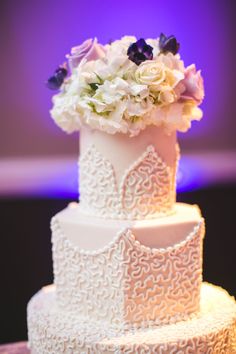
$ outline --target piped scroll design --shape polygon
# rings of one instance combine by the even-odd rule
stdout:
[[[217,303],[218,309],[215,315],[211,313],[209,304],[213,298],[208,298],[209,303],[202,304],[202,317],[168,326],[164,326],[148,330],[139,330],[122,333],[113,331],[111,328],[105,329],[97,324],[92,318],[88,321],[79,318],[76,313],[70,313],[58,309],[55,303],[55,293],[45,293],[41,291],[32,298],[28,306],[28,331],[29,342],[32,353],[57,354],[65,354],[70,353],[77,354],[81,353],[86,354],[100,354],[104,353],[123,354],[151,354],[158,353],[165,354],[176,353],[187,354],[193,353],[200,354],[219,354],[226,353],[231,354],[236,353],[236,335],[235,331],[236,325],[236,305],[231,301],[226,301],[224,296],[213,297],[215,306]]]
[[[102,249],[95,251],[85,251],[72,244],[64,234],[56,217],[52,220],[54,272],[58,304],[60,308],[87,318],[93,318],[94,321],[103,322],[105,326],[117,328],[117,330],[133,328],[148,327],[155,325],[174,323],[181,320],[187,319],[196,314],[199,308],[199,298],[202,279],[202,239],[204,232],[204,225],[202,220],[183,241],[170,247],[158,249],[153,249],[140,244],[135,237],[130,229],[120,232],[111,243]]]
[[[82,210],[86,213],[103,217],[126,219],[135,219],[154,218],[159,216],[168,214],[173,206],[175,195],[175,175],[175,171],[170,169],[155,150],[153,145],[148,146],[146,150],[143,154],[124,174],[119,187],[117,185],[116,177],[114,169],[111,163],[98,151],[94,145],[91,145],[79,161],[80,167],[80,202]]]

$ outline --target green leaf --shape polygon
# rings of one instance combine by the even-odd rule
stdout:
[[[103,82],[102,78],[95,72],[94,72],[99,81],[99,84],[102,84]]]
[[[96,91],[99,85],[98,83],[90,83],[89,85],[92,90],[95,91]]]

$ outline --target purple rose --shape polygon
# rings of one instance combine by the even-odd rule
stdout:
[[[181,98],[186,99],[192,100],[196,101],[197,105],[201,103],[204,97],[204,92],[203,79],[200,71],[196,71],[196,68],[194,64],[192,64],[185,69],[185,77],[181,83],[184,87],[184,90],[181,95]]]
[[[69,65],[71,69],[76,68],[81,61],[83,59],[87,59],[87,61],[95,60],[104,57],[105,53],[105,49],[102,45],[97,42],[97,38],[93,38],[95,39],[89,39],[85,41],[80,45],[72,48],[71,50],[71,54],[67,54],[66,57],[68,59]]]

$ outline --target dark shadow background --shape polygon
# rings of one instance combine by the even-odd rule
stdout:
[[[29,300],[42,286],[52,283],[53,279],[52,267],[50,221],[51,217],[66,206],[72,200],[48,199],[1,199],[0,204],[1,226],[2,233],[1,238],[0,258],[1,280],[0,311],[1,315],[0,334],[0,343],[22,340],[27,338],[26,315],[26,307]],[[222,185],[192,192],[181,193],[177,199],[180,201],[199,205],[206,220],[206,234],[204,242],[204,268],[203,279],[223,287],[232,295],[236,296],[235,257],[236,244],[235,237],[235,213],[236,185]]]

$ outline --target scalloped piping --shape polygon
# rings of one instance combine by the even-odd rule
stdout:
[[[204,218],[201,218],[197,225],[193,229],[186,237],[186,238],[178,243],[174,244],[173,246],[169,246],[165,248],[152,248],[148,246],[141,244],[140,241],[136,240],[135,236],[132,232],[132,228],[127,227],[117,232],[113,239],[105,246],[93,251],[87,250],[82,249],[75,245],[67,238],[60,225],[59,221],[55,215],[51,221],[51,228],[52,232],[54,231],[58,232],[61,237],[65,238],[68,245],[74,248],[76,252],[84,255],[93,256],[107,252],[111,248],[117,244],[124,235],[138,247],[142,248],[144,250],[148,253],[166,253],[174,251],[172,250],[177,250],[183,247],[195,237],[198,233],[202,225],[204,226]]]

